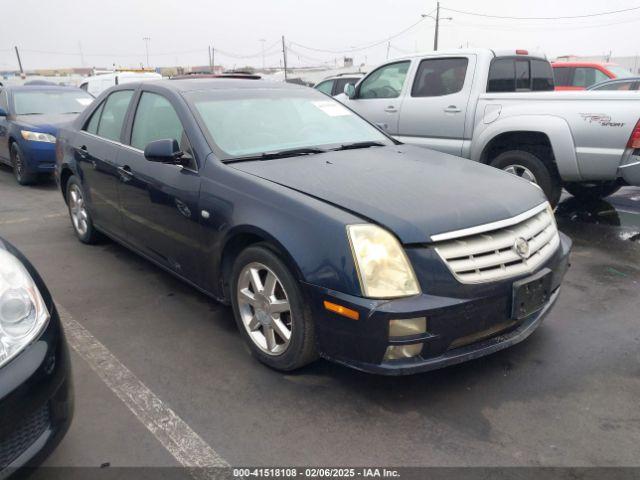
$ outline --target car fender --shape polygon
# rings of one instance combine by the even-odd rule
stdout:
[[[566,120],[560,117],[548,115],[517,115],[500,118],[486,125],[482,124],[478,127],[479,132],[472,141],[470,152],[470,159],[477,161],[481,161],[485,149],[490,142],[500,134],[512,132],[539,132],[545,134],[549,139],[559,173],[563,180],[580,180],[581,176],[577,160],[574,142],[571,130]]]

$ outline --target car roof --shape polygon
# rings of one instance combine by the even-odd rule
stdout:
[[[168,90],[183,93],[193,91],[220,90],[243,89],[251,90],[262,89],[283,89],[298,90],[308,88],[303,86],[281,82],[265,80],[252,80],[232,78],[189,78],[187,79],[159,80],[154,82],[134,82],[123,84],[115,88],[131,89],[140,86],[150,86],[159,87]]]
[[[578,61],[574,62],[556,61],[552,63],[553,68],[554,67],[600,67],[617,66],[617,64],[609,62],[582,62]]]
[[[635,76],[633,77],[624,77],[614,78],[602,81],[592,85],[586,89],[591,90],[604,85],[619,83],[627,83],[640,82],[640,76]]]

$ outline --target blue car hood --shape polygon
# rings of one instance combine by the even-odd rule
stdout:
[[[17,115],[14,122],[26,128],[32,128],[40,132],[56,135],[60,127],[67,125],[74,121],[78,114],[64,114],[60,115]]]
[[[518,177],[472,161],[415,146],[399,145],[332,152],[305,156],[259,161],[238,162],[229,164],[234,168],[312,196],[354,213],[365,220],[377,223],[394,232],[404,244],[428,243],[433,235],[502,220],[518,215],[541,204],[547,199],[539,188]]]

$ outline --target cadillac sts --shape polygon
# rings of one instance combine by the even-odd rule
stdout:
[[[486,355],[526,339],[540,324],[557,299],[572,242],[557,230],[554,216],[542,190],[531,182],[492,168],[445,154],[399,143],[338,102],[315,90],[281,83],[235,79],[188,79],[120,85],[107,90],[69,127],[58,133],[56,176],[79,241],[92,244],[107,235],[215,299],[231,304],[239,330],[257,359],[284,372],[301,367],[321,356],[371,373],[402,374],[430,370]]]

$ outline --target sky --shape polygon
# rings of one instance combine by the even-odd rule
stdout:
[[[170,0],[28,0],[4,1],[3,24],[0,30],[0,70],[18,69],[13,46],[19,46],[24,69],[64,67],[139,67],[147,64],[147,45],[150,67],[208,65],[208,46],[214,46],[216,64],[229,68],[263,65],[262,51],[264,46],[266,67],[278,67],[282,60],[281,36],[285,35],[289,66],[340,65],[343,55],[354,57],[355,63],[371,65],[416,51],[433,50],[434,20],[420,14],[435,14],[436,2],[429,0]],[[573,19],[530,19],[534,17],[577,16],[640,7],[640,0],[483,0],[441,0],[440,49],[467,47],[518,48],[541,51],[551,58],[565,54],[631,56],[640,54],[640,42],[632,40],[640,25],[640,9],[612,14]],[[492,16],[528,17],[524,19],[500,19]],[[471,12],[488,16],[472,15],[460,12]]]

